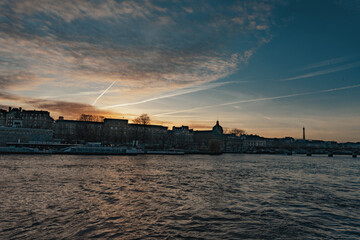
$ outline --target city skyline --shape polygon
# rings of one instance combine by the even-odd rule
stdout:
[[[359,21],[360,1],[295,1],[287,3],[283,1],[195,1],[170,2],[160,1],[110,1],[65,1],[56,7],[49,1],[3,1],[0,5],[2,23],[0,27],[1,64],[0,71],[0,109],[9,106],[49,110],[54,118],[62,115],[69,119],[74,119],[82,113],[132,119],[143,113],[148,113],[154,123],[170,126],[188,125],[192,128],[203,129],[211,128],[217,119],[228,128],[240,128],[251,134],[256,134],[266,137],[290,137],[301,138],[304,125],[308,139],[334,140],[339,142],[360,141],[360,44]]]

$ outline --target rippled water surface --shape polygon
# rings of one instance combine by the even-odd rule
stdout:
[[[218,156],[198,155],[172,156],[112,156],[6,155],[0,156],[0,239],[85,239],[90,238],[113,239],[150,239],[154,238],[169,239],[195,238],[200,239],[360,239],[360,159],[347,156],[318,156],[236,155],[227,154]]]

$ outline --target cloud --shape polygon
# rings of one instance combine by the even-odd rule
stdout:
[[[192,8],[188,7],[183,7],[183,10],[186,12],[190,14],[194,12],[194,10]]]
[[[77,119],[82,113],[96,115],[101,115],[107,117],[119,117],[121,116],[117,113],[111,112],[110,111],[100,110],[93,106],[88,104],[84,104],[71,102],[59,101],[35,100],[31,100],[26,102],[28,104],[34,106],[39,109],[44,109],[50,111],[52,114],[55,113],[58,115],[66,116],[68,118],[73,119]]]
[[[16,105],[22,106],[25,108],[33,108],[45,110],[50,111],[51,115],[55,114],[57,116],[61,115],[71,119],[76,119],[83,113],[87,114],[100,115],[108,117],[119,117],[120,115],[116,113],[109,111],[99,109],[91,105],[71,102],[62,101],[46,100],[42,99],[25,97],[14,94],[4,92],[0,92],[0,100],[4,101],[8,100],[18,104]],[[1,106],[6,109],[5,105]]]
[[[190,121],[189,124],[189,128],[194,129],[212,129],[214,125],[205,124],[197,123]]]
[[[39,13],[46,13],[60,18],[68,22],[78,19],[87,18],[103,19],[112,18],[117,18],[121,19],[127,17],[144,18],[152,15],[152,11],[165,12],[167,9],[152,4],[150,1],[137,2],[133,1],[122,1],[120,2],[112,0],[93,1],[79,0],[75,1],[67,0],[62,0],[60,4],[55,4],[51,1],[45,0],[35,0],[30,2],[25,0],[20,0],[15,2],[11,1],[7,1],[8,5],[18,14],[29,15],[35,15]]]
[[[0,92],[0,99],[3,100],[18,101],[22,101],[24,98],[23,97],[12,94],[5,92]]]
[[[150,98],[135,102],[125,103],[113,105],[109,106],[101,107],[101,109],[107,109],[111,108],[128,106],[141,104],[167,98],[169,98],[177,96],[201,91],[217,87],[228,84],[235,83],[233,82],[220,82],[218,83],[213,83],[200,85],[188,88],[181,89],[168,94]]]
[[[6,1],[0,4],[3,22],[0,26],[0,61],[6,63],[6,67],[0,69],[0,74],[8,80],[13,74],[7,70],[22,71],[33,75],[29,83],[46,81],[47,86],[56,86],[60,96],[66,96],[65,86],[79,88],[84,85],[91,86],[89,92],[97,90],[99,85],[120,79],[123,93],[128,89],[128,96],[122,94],[123,98],[134,96],[136,92],[160,93],[158,89],[168,88],[172,90],[214,81],[232,74],[247,63],[258,47],[269,39],[269,30],[271,26],[276,1],[252,1],[251,3],[237,2],[226,5],[204,1],[198,2],[173,2],[169,4],[162,4],[156,1],[116,1],[112,0],[96,1],[63,1],[59,4],[55,4],[51,1],[40,0],[28,1]],[[237,47],[236,51],[227,47],[232,38],[237,39]],[[247,25],[241,28],[233,18],[243,18]],[[191,13],[195,8],[198,20],[194,21]],[[0,87],[8,86],[6,82],[0,81]],[[27,89],[33,89],[37,86],[29,84]]]
[[[239,3],[233,7],[237,14],[231,19],[238,27],[242,27],[243,29],[252,30],[265,30],[269,29],[271,22],[270,20],[272,15],[272,12],[276,6],[280,2],[278,1],[244,1]]]
[[[32,73],[24,71],[13,71],[5,70],[1,72],[0,73],[0,86],[4,89],[15,89],[19,90],[21,89],[25,89],[30,86],[33,86],[39,84],[48,80],[49,79],[47,79],[43,77],[39,77]]]
[[[162,113],[156,114],[153,116],[162,116],[175,114],[187,112],[191,112],[210,108],[227,106],[242,103],[247,103],[264,101],[280,99],[287,98],[302,96],[317,94],[332,92],[355,88],[359,88],[360,84],[355,85],[347,86],[336,88],[328,89],[316,91],[300,93],[285,95],[270,97],[252,99],[246,100],[242,100],[224,103],[220,104],[203,106],[187,109],[181,110]]]

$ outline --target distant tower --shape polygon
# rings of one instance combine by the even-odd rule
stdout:
[[[303,127],[303,140],[306,140],[305,135],[305,127]]]

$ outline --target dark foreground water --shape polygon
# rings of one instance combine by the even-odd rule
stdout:
[[[217,156],[198,155],[172,156],[80,156],[10,155],[0,156],[0,239],[86,239],[90,238],[111,239],[180,239],[184,238],[209,239],[360,239],[360,159],[354,159],[349,156],[336,156],[332,158],[323,156],[229,155]]]

